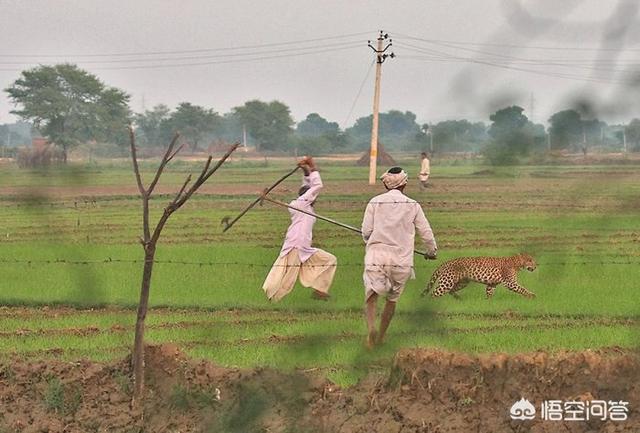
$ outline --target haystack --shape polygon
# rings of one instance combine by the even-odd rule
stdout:
[[[397,165],[395,161],[384,149],[382,143],[378,142],[377,157],[377,164],[384,166],[392,166]],[[368,166],[370,161],[370,149],[368,149],[356,163],[359,166]]]

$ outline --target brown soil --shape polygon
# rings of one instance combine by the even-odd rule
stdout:
[[[502,354],[476,356],[432,350],[404,350],[397,355],[389,374],[371,374],[354,387],[342,389],[311,371],[283,372],[271,369],[244,370],[218,367],[208,362],[188,360],[174,345],[148,346],[145,402],[142,410],[130,410],[130,388],[128,360],[107,364],[87,362],[29,361],[17,360],[0,366],[0,432],[7,432],[260,432],[406,432],[640,432],[640,356],[613,350],[550,355],[542,352],[510,356]],[[533,421],[512,421],[509,416],[510,406],[524,396],[539,409],[542,400],[621,400],[629,402],[629,419],[625,421],[587,421],[566,422],[542,421],[538,415]]]

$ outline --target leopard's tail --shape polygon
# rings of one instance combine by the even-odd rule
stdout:
[[[422,291],[421,296],[425,296],[429,294],[434,287],[434,285],[437,281],[440,276],[441,270],[440,266],[433,272],[432,276],[427,285],[425,289]],[[437,284],[436,287],[437,289]]]

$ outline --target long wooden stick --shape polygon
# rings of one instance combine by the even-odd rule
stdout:
[[[285,203],[265,196],[263,199],[274,204],[294,210],[317,218],[339,226],[355,232],[362,234],[361,230],[357,228],[337,221],[330,218],[319,215],[315,213],[309,212],[299,208],[294,207]]]
[[[362,234],[361,230],[357,228],[340,222],[324,216],[295,207],[280,201],[276,200],[270,198],[265,195],[262,199],[271,203],[294,210],[317,218],[324,221],[331,223],[357,233]],[[426,253],[416,250],[414,250],[414,253],[423,256],[425,256]]]
[[[282,177],[277,181],[273,185],[266,189],[264,193],[256,199],[236,217],[230,222],[228,222],[228,218],[224,218],[221,223],[225,225],[223,232],[225,232],[231,228],[235,223],[251,209],[257,204],[271,191],[286,179],[295,173],[300,167],[296,166],[295,168]]]

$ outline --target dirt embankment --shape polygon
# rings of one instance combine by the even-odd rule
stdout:
[[[476,356],[429,350],[405,350],[397,355],[394,366],[388,375],[370,375],[354,387],[342,389],[318,375],[305,372],[285,373],[270,369],[241,370],[218,367],[210,363],[189,361],[175,346],[166,345],[147,349],[147,385],[144,409],[132,412],[129,405],[131,385],[128,375],[128,362],[101,364],[88,362],[16,361],[0,366],[0,432],[168,432],[284,432],[327,433],[492,432],[640,432],[640,359],[637,354],[594,351],[550,355],[543,353],[509,356],[503,354]],[[539,412],[542,400],[628,402],[628,421],[543,421]],[[509,414],[510,407],[521,398],[527,398],[538,409],[533,420],[512,420]]]

